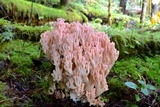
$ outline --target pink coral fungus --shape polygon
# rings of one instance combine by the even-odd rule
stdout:
[[[119,55],[119,52],[115,49],[115,45],[112,41],[111,43],[109,38],[104,32],[100,32],[94,31],[94,29],[84,24],[80,24],[79,22],[74,22],[69,24],[62,19],[57,19],[57,20],[54,24],[54,30],[52,31],[48,31],[44,32],[41,36],[40,42],[44,51],[44,52],[51,61],[55,68],[52,73],[54,84],[53,82],[52,88],[51,86],[53,92],[55,92],[57,87],[55,86],[55,82],[56,83],[60,84],[60,89],[65,90],[65,92],[69,93],[70,98],[74,101],[78,101],[80,100],[84,102],[89,102],[91,106],[92,105],[96,105],[103,106],[104,102],[100,100],[99,95],[103,93],[104,91],[108,90],[108,86],[106,81],[106,77],[108,74],[111,68],[117,59]],[[62,94],[65,95],[66,97],[66,94]]]

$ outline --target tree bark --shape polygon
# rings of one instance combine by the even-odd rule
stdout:
[[[120,0],[120,5],[119,5],[121,8],[122,13],[125,14],[126,14],[126,6],[127,0]]]
[[[69,1],[70,0],[60,0],[60,5],[63,6],[67,6]]]
[[[142,25],[143,26],[144,26],[145,18],[147,6],[147,0],[143,0],[142,7],[142,12],[140,18],[140,22]]]
[[[157,13],[158,11],[159,5],[158,7],[158,2],[156,3],[152,3],[152,6],[151,17]]]
[[[108,0],[108,25],[112,26],[110,25],[112,25],[111,14],[111,4],[112,0]]]

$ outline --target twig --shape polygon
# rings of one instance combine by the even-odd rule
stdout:
[[[32,20],[32,16],[33,6],[33,2],[32,0],[31,8],[30,17],[28,23],[29,26]]]
[[[11,21],[10,17],[9,16],[5,10],[4,9],[2,5],[0,5],[1,10],[2,10],[10,21]]]

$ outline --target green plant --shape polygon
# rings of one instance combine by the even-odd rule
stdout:
[[[12,67],[12,71],[13,71],[11,74],[14,72],[19,73],[26,76],[30,76],[32,74],[32,70],[31,68],[33,65],[33,61],[31,60],[38,58],[40,54],[39,45],[40,44],[32,42],[20,40],[16,39],[18,40],[12,40],[14,41],[7,42],[1,45],[0,50],[0,58],[5,59],[9,56],[10,64],[9,68],[10,67]]]
[[[1,80],[0,82],[0,107],[7,107],[11,106],[11,104],[10,99],[9,99],[5,96],[6,92],[5,90],[6,88],[6,83],[3,83]]]
[[[38,86],[43,88],[45,92],[48,92],[49,86],[49,84],[46,78],[48,77],[45,78],[40,75],[36,75],[36,77],[37,77],[39,81],[38,82]]]
[[[124,26],[125,23],[123,21],[119,21],[118,24],[118,26],[116,23],[111,26],[114,30],[115,28],[119,30],[124,30],[125,29]]]
[[[130,88],[135,90],[139,93],[137,94],[135,94],[136,101],[140,101],[140,99],[139,92],[143,93],[146,97],[147,96],[151,94],[152,94],[152,93],[157,91],[157,88],[154,86],[150,84],[146,84],[146,82],[142,80],[138,80],[139,85],[138,83],[138,85],[133,82],[125,82],[125,85]]]
[[[4,41],[9,41],[13,39],[15,34],[12,30],[13,30],[12,27],[11,27],[7,25],[3,25],[2,28],[4,29],[0,29],[0,31],[3,33],[0,33],[0,40],[2,44]]]
[[[106,103],[110,102],[108,101],[110,100],[105,97],[101,96],[100,95],[100,99]]]

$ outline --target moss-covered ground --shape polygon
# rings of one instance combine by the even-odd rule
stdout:
[[[41,50],[41,47],[38,42],[34,42],[23,40],[18,39],[5,42],[2,43],[0,49],[0,84],[1,90],[0,101],[1,105],[6,106],[49,106],[60,107],[58,106],[65,107],[76,107],[74,106],[85,107],[89,105],[86,103],[84,104],[79,102],[75,103],[67,98],[62,100],[55,100],[54,96],[48,95],[47,90],[49,86],[49,82],[47,82],[46,77],[49,75],[53,68],[50,62],[45,56]],[[157,54],[151,57],[144,55],[143,57],[137,56],[132,56],[128,58],[119,59],[114,66],[107,77],[109,87],[109,91],[106,92],[101,95],[101,99],[105,101],[106,106],[114,107],[117,106],[128,106],[138,107],[142,105],[156,105],[153,107],[158,107],[160,102],[160,94],[159,90],[160,86],[160,55]],[[125,85],[125,82],[133,82],[138,84],[138,80],[144,81],[148,84],[152,85],[158,89],[155,91],[150,91],[150,94],[147,96],[142,93],[139,89],[135,90],[130,88]],[[139,95],[140,100],[136,101],[136,95]]]
[[[53,68],[49,61],[45,56],[41,50],[41,46],[38,42],[40,34],[47,30],[51,30],[51,26],[47,25],[42,26],[26,26],[19,24],[13,24],[10,22],[3,19],[0,19],[1,30],[0,35],[0,41],[1,39],[0,48],[0,82],[1,91],[0,102],[2,106],[52,106],[57,107],[61,106],[66,107],[73,107],[77,106],[84,107],[88,106],[88,104],[78,103],[73,102],[67,98],[63,100],[55,100],[54,96],[48,95],[47,90],[49,86],[49,83],[46,79],[50,74]],[[107,79],[110,90],[101,95],[101,99],[105,101],[106,105],[111,107],[120,106],[130,106],[137,107],[143,105],[147,106],[152,105],[158,107],[160,100],[159,96],[160,92],[160,58],[159,51],[160,47],[159,42],[160,44],[159,32],[150,32],[138,33],[139,31],[126,30],[112,29],[99,29],[104,31],[111,37],[111,41],[115,42],[117,48],[120,52],[120,58],[115,64],[108,76]],[[130,88],[125,85],[126,82],[131,82],[135,83],[139,85],[138,81],[142,81],[150,85],[154,86],[158,90],[148,90],[150,95],[144,95],[140,88],[135,90]]]

